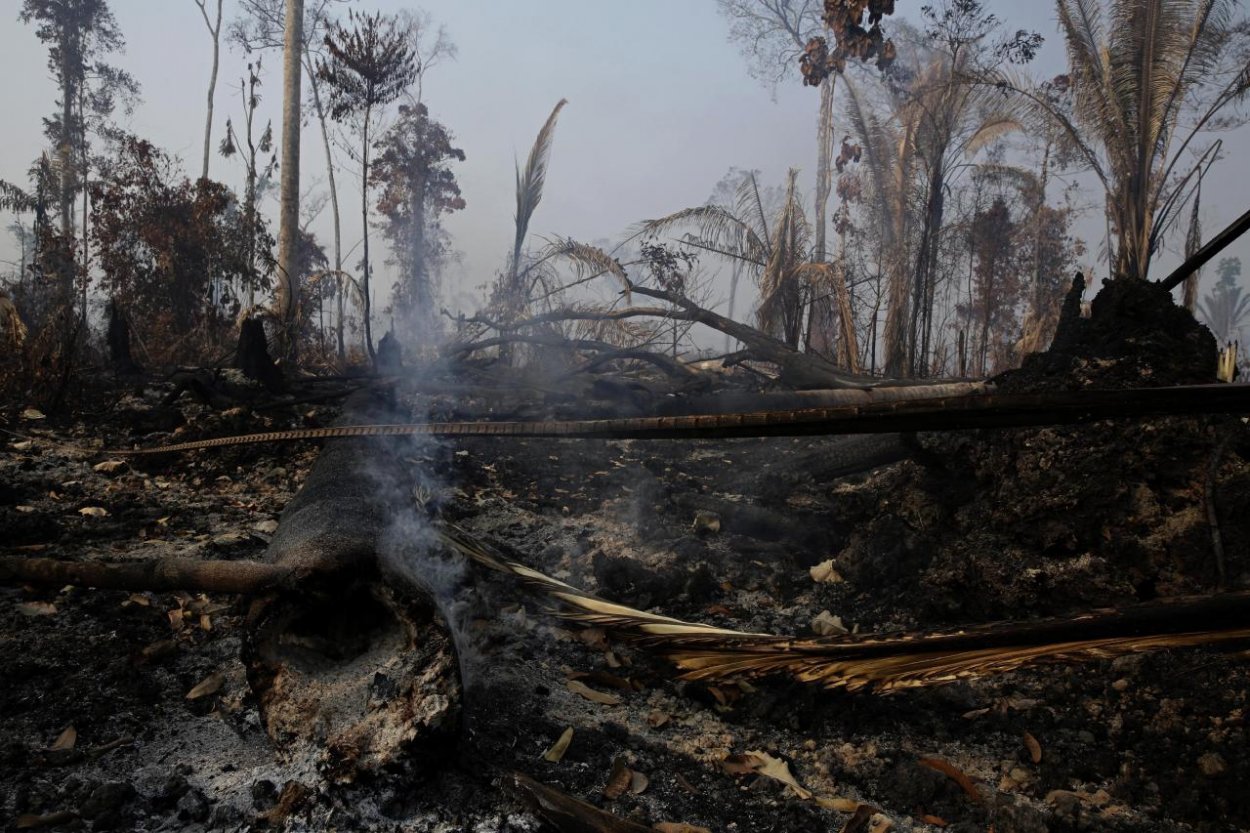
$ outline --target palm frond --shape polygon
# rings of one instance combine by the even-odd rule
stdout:
[[[642,221],[636,233],[645,236],[655,236],[668,233],[675,233],[683,228],[696,228],[697,239],[706,246],[719,248],[739,253],[745,258],[762,263],[769,248],[767,244],[750,224],[736,214],[723,207],[714,205],[702,205],[680,210],[661,218]]]
[[[997,114],[986,119],[978,126],[964,144],[964,152],[969,158],[1002,136],[1022,129],[1021,122],[1013,115]]]
[[[537,136],[524,169],[517,165],[516,176],[516,205],[514,246],[509,267],[511,288],[515,291],[522,251],[531,219],[541,199],[558,115],[568,99],[561,99],[555,106]]]
[[[539,262],[556,259],[568,262],[573,268],[579,283],[604,275],[610,275],[618,281],[627,297],[632,285],[625,270],[619,261],[607,252],[596,246],[581,243],[570,238],[557,238],[548,243],[538,257]]]
[[[1008,672],[1036,664],[1086,661],[1170,648],[1201,646],[1243,647],[1250,639],[1250,628],[1244,625],[1250,594],[1240,593],[1182,602],[1156,603],[1122,611],[1101,611],[1080,616],[1029,623],[997,623],[949,632],[802,638],[741,631],[685,621],[609,602],[519,563],[450,524],[442,524],[438,533],[444,545],[479,565],[519,580],[523,585],[555,600],[560,606],[554,613],[585,625],[607,628],[671,659],[688,679],[749,678],[780,674],[831,689],[892,691]]]

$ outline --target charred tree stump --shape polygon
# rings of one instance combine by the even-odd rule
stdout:
[[[134,375],[142,372],[142,368],[134,361],[130,346],[130,327],[116,300],[111,300],[108,306],[108,316],[107,339],[111,362],[116,372],[122,375]]]
[[[271,357],[263,322],[258,318],[246,318],[241,325],[234,366],[242,371],[246,377],[259,382],[271,391],[281,391],[283,384],[282,374]]]
[[[328,442],[300,492],[287,506],[265,556],[268,562],[292,573],[292,589],[255,603],[244,657],[269,736],[286,755],[315,763],[331,780],[349,782],[361,773],[375,771],[420,750],[444,746],[455,736],[460,706],[460,684],[453,642],[430,599],[418,587],[384,582],[378,556],[381,539],[401,510],[399,503],[410,491],[395,444],[356,439]],[[342,421],[379,418],[388,412],[367,393],[360,393],[346,405]]]

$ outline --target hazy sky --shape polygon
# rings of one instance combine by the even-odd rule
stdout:
[[[513,236],[514,160],[527,154],[535,134],[558,99],[568,98],[556,135],[544,197],[531,226],[532,234],[569,236],[585,241],[616,238],[633,223],[705,201],[729,166],[761,169],[766,182],[779,183],[788,167],[799,166],[808,182],[815,163],[814,125],[819,93],[792,80],[772,91],[751,78],[714,0],[430,0],[417,4],[391,0],[371,0],[361,8],[422,8],[447,27],[459,57],[429,71],[424,96],[433,116],[449,126],[468,159],[456,168],[468,207],[445,223],[464,259],[446,275],[445,294],[453,301],[489,281],[503,264]],[[111,5],[128,45],[114,61],[141,81],[143,100],[127,127],[180,157],[188,171],[199,172],[211,44],[194,0],[112,0]],[[7,83],[0,87],[0,178],[24,184],[26,170],[44,145],[39,118],[52,110],[55,89],[46,67],[46,52],[29,27],[17,22],[20,0],[0,0],[0,68]],[[999,0],[988,4],[1010,27],[1041,30],[1049,42],[1031,70],[1042,77],[1062,72],[1063,54],[1049,3]],[[1249,206],[1246,169],[1231,157],[1204,188],[1204,221],[1208,237]],[[243,113],[237,89],[247,59],[226,47],[218,83],[214,146],[227,117]],[[359,242],[359,179],[346,167],[340,177],[345,249]],[[302,138],[304,188],[324,186],[324,157],[318,132],[310,125]],[[279,121],[281,77],[277,54],[267,57],[261,117]],[[213,156],[211,176],[239,184],[242,163]],[[1095,209],[1081,230],[1093,250],[1101,244],[1102,226]],[[327,215],[314,226],[328,249],[331,237]],[[12,259],[14,247],[4,234],[0,258]],[[1157,278],[1176,258],[1165,255],[1153,272]],[[1250,244],[1242,240],[1232,252],[1250,257]],[[1087,200],[1097,205],[1102,194],[1090,189]],[[235,13],[234,0],[225,0],[227,19]],[[900,3],[902,13],[920,3]]]

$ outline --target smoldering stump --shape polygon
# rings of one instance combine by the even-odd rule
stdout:
[[[259,699],[266,730],[282,753],[293,761],[302,758],[334,780],[347,781],[405,758],[420,762],[421,752],[440,748],[453,741],[460,714],[461,692],[453,641],[426,590],[415,583],[388,581],[379,565],[378,552],[382,535],[400,511],[407,481],[400,440],[346,440],[328,442],[302,488],[285,509],[266,554],[266,560],[292,568],[298,579],[295,590],[255,603],[245,654],[251,684]],[[395,417],[376,394],[360,393],[344,406],[342,425]]]

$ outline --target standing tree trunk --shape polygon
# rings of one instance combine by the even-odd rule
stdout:
[[[328,185],[332,212],[334,235],[334,268],[337,275],[342,273],[342,261],[340,211],[337,193],[334,158],[328,124],[320,94],[320,86],[309,55],[305,49],[304,64],[308,74],[314,106],[320,127],[326,156]],[[340,359],[345,358],[344,329],[343,325],[344,303],[341,283],[335,297],[337,304],[336,335],[337,354]]]
[[[70,242],[73,234],[73,201],[74,177],[73,144],[71,140],[73,119],[73,103],[77,93],[69,50],[62,48],[61,82],[62,115],[60,140],[58,150],[60,166],[60,191],[59,200],[62,261],[59,265],[62,273],[59,277],[64,300],[73,305],[73,250]],[[63,37],[63,42],[69,38]]]
[[[280,194],[280,213],[278,243],[278,264],[275,297],[276,312],[281,322],[281,339],[283,358],[294,358],[297,347],[295,316],[297,304],[296,265],[299,229],[299,175],[301,88],[304,0],[286,0],[284,39],[284,75]]]
[[[827,207],[832,186],[832,177],[834,142],[833,134],[834,84],[835,74],[830,74],[821,82],[821,96],[818,127],[818,154],[815,199],[815,262],[824,262],[827,256],[826,241],[827,217]]]
[[[376,357],[371,334],[371,302],[368,219],[369,133],[369,126],[372,109],[367,107],[364,112],[362,135],[362,158],[361,210],[363,234],[362,247],[362,306],[364,322],[364,335],[366,350],[371,361]]]
[[[219,47],[222,18],[222,0],[217,0],[215,22],[210,20],[206,6],[207,0],[195,0],[204,18],[205,23],[212,38],[212,62],[207,97],[206,118],[201,178],[208,179],[211,150],[212,126],[214,111],[215,90],[219,66]]]

